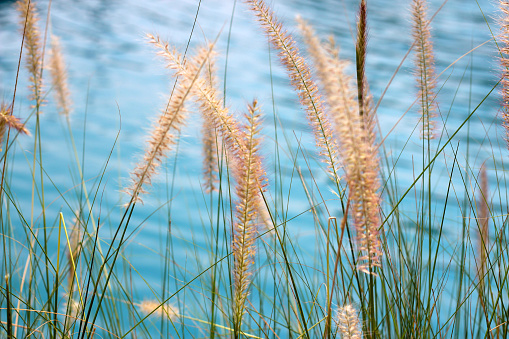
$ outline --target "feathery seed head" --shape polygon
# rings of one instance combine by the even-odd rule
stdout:
[[[260,115],[256,100],[248,108],[248,114],[246,114],[247,123],[242,129],[241,141],[243,152],[234,164],[234,174],[236,181],[236,192],[238,199],[236,210],[236,220],[233,227],[233,237],[232,250],[234,257],[234,284],[235,288],[234,303],[234,329],[239,332],[245,308],[245,303],[249,293],[249,285],[251,281],[251,273],[250,268],[253,262],[256,251],[255,241],[258,231],[259,212],[262,207],[261,191],[263,190],[265,181],[259,153],[259,145]]]
[[[360,328],[359,318],[358,317],[357,312],[352,305],[348,304],[338,309],[335,321],[341,334],[344,339],[362,339],[362,332]]]
[[[186,68],[176,66],[176,62],[180,63],[180,57],[176,55],[168,48],[168,44],[162,42],[159,38],[153,37],[152,43],[161,49],[159,54],[165,58],[170,68],[177,69],[177,74],[181,75],[167,106],[158,119],[149,138],[144,156],[142,160],[137,166],[131,174],[131,185],[124,191],[131,196],[133,201],[141,201],[139,194],[146,193],[145,186],[151,184],[152,178],[156,173],[158,168],[165,157],[167,152],[175,143],[176,135],[182,126],[187,115],[187,111],[184,106],[185,102],[189,99],[193,86],[200,82],[200,72],[206,63],[212,52],[212,44],[208,49],[200,48],[194,57],[189,60]]]
[[[292,86],[297,93],[301,103],[307,114],[307,118],[313,130],[317,147],[321,150],[320,155],[324,156],[324,160],[327,164],[334,180],[339,180],[337,173],[339,167],[338,163],[337,146],[336,142],[332,134],[332,129],[329,121],[324,112],[323,103],[318,91],[318,87],[311,77],[311,71],[305,60],[301,55],[295,41],[291,35],[283,29],[283,25],[263,0],[244,0],[250,7],[254,13],[273,46],[278,52],[281,64],[286,68]]]
[[[418,96],[422,113],[422,122],[421,137],[425,139],[432,139],[436,138],[436,128],[437,107],[435,89],[436,85],[435,62],[430,30],[430,23],[427,19],[427,9],[426,0],[414,0],[412,4],[413,34],[415,45],[415,75],[418,86]]]
[[[59,38],[52,35],[51,40],[51,49],[49,55],[49,61],[47,67],[51,75],[53,88],[55,92],[54,94],[58,107],[60,108],[59,113],[65,116],[69,116],[72,104],[68,87],[67,78],[67,73],[61,49]]]
[[[509,1],[505,1],[499,0],[499,9],[502,14],[499,18],[498,21],[501,31],[500,39],[499,39],[501,50],[501,56],[500,60],[502,77],[501,84],[501,90],[502,102],[501,113],[503,121],[503,126],[505,130],[505,138],[509,149]]]
[[[365,253],[359,260],[358,269],[364,272],[370,272],[369,267],[380,266],[381,248],[378,229],[381,223],[379,213],[380,198],[378,193],[380,186],[378,175],[379,169],[379,162],[377,154],[373,126],[374,119],[369,102],[369,93],[364,93],[364,105],[357,105],[353,85],[353,79],[344,73],[348,63],[337,58],[338,52],[330,53],[331,45],[324,47],[320,42],[309,25],[302,21],[300,27],[302,31],[310,53],[313,58],[317,71],[317,75],[323,87],[325,95],[332,116],[335,123],[336,133],[340,145],[339,152],[345,173],[345,177],[349,190],[349,197],[352,209],[353,223],[356,229],[359,249]],[[360,107],[366,112],[361,116],[359,112]]]
[[[22,34],[24,34],[24,39],[26,66],[29,72],[32,93],[30,99],[35,101],[35,106],[40,107],[43,103],[41,70],[42,66],[41,40],[39,31],[37,26],[38,22],[38,14],[36,9],[34,0],[18,0],[16,3],[16,8],[19,14],[19,18]]]
[[[203,185],[206,193],[216,190],[216,186],[218,181],[218,154],[222,154],[222,149],[220,140],[218,140],[218,134],[213,119],[208,115],[204,113],[203,116],[203,125],[202,129],[203,135],[202,139],[203,141],[203,148],[204,158],[203,162],[204,174],[204,183]],[[211,88],[216,88],[217,84],[216,67],[212,59],[209,59],[208,64],[203,76],[207,84]]]

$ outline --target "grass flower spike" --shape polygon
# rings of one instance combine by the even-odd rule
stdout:
[[[329,121],[324,112],[323,104],[319,94],[317,86],[311,77],[311,71],[305,60],[301,55],[293,37],[284,30],[282,24],[263,0],[244,0],[255,14],[262,27],[273,46],[278,52],[281,63],[285,67],[290,78],[291,85],[298,94],[301,103],[307,113],[307,118],[313,130],[317,147],[321,150],[320,155],[322,155],[329,168],[331,175],[335,181],[339,180],[337,173],[338,168],[337,145],[333,137],[332,129]]]
[[[365,71],[365,67],[367,48],[368,29],[367,22],[367,5],[365,0],[362,0],[358,12],[357,30],[356,51],[356,63],[357,79],[358,97],[359,113],[362,117],[369,108],[370,100],[369,91]]]
[[[165,110],[154,125],[143,159],[136,167],[131,175],[132,184],[125,191],[133,197],[134,201],[140,200],[138,195],[146,192],[143,186],[150,185],[152,178],[166,153],[172,146],[175,142],[176,137],[175,133],[179,131],[184,122],[187,112],[184,106],[186,100],[190,97],[191,89],[198,78],[200,72],[210,55],[212,49],[206,49],[202,48],[198,52],[196,56],[190,60],[188,69],[189,73],[189,77],[179,77],[179,81],[175,88],[173,93]],[[161,42],[155,38],[150,41],[160,47]],[[180,56],[176,51],[173,55],[178,59]],[[174,64],[169,64],[170,69]],[[177,70],[177,75],[179,74],[179,70]]]
[[[509,2],[501,0],[499,2],[499,7],[501,14],[499,21],[499,25],[501,29],[500,44],[501,42],[501,56],[500,60],[502,71],[501,89],[502,103],[501,113],[503,121],[503,126],[505,130],[505,138],[509,149]]]
[[[55,36],[51,36],[51,47],[48,65],[47,66],[51,76],[55,99],[59,108],[59,113],[67,117],[70,115],[72,104],[68,87],[67,78],[67,73],[65,64],[62,53],[59,39]]]
[[[429,23],[426,17],[427,11],[426,0],[414,0],[412,4],[413,28],[413,34],[415,42],[415,49],[416,53],[415,62],[415,74],[419,90],[418,96],[422,112],[422,124],[421,137],[425,139],[434,139],[436,136],[436,126],[437,108],[435,91],[436,83],[436,78],[434,66],[435,63]]]
[[[21,121],[16,117],[12,115],[12,108],[6,104],[2,104],[0,107],[0,143],[4,142],[4,136],[7,128],[13,128],[19,132],[23,134],[30,135],[29,131]]]
[[[252,263],[256,252],[255,241],[258,234],[258,214],[262,201],[258,184],[263,176],[262,168],[258,149],[260,141],[258,136],[260,128],[260,115],[258,111],[257,103],[255,100],[252,105],[248,107],[249,114],[246,115],[248,122],[247,126],[243,129],[242,140],[245,151],[239,161],[235,163],[234,174],[237,181],[236,186],[236,194],[239,200],[236,209],[236,220],[233,227],[233,241],[232,250],[234,257],[234,287],[235,285],[233,310],[234,318],[234,330],[239,333],[245,308],[245,305],[251,280],[251,273],[249,269]]]
[[[216,186],[218,181],[218,154],[221,154],[221,144],[218,140],[218,137],[213,119],[207,114],[203,114],[203,120],[202,136],[204,158],[203,162],[204,182],[203,187],[204,185],[205,192],[210,192],[216,190]],[[211,88],[215,88],[217,83],[215,64],[212,59],[209,59],[208,66],[204,72],[204,76],[206,80],[206,84]]]
[[[360,327],[359,319],[356,310],[349,304],[348,304],[338,310],[336,318],[336,322],[340,333],[342,334],[342,338],[347,339],[362,339],[363,336]]]
[[[35,1],[27,0],[18,0],[16,6],[19,16],[21,30],[24,35],[24,44],[25,48],[24,52],[26,61],[26,66],[30,76],[30,86],[32,93],[30,99],[35,101],[35,107],[39,108],[42,104],[43,99],[42,88],[42,80],[41,73],[42,63],[41,40],[39,30],[37,26],[38,22],[38,14],[35,5]]]
[[[348,63],[339,59],[337,51],[327,51],[321,44],[311,28],[301,20],[300,26],[316,66],[318,76],[323,86],[326,98],[335,121],[336,133],[339,141],[341,161],[344,168],[352,209],[353,222],[356,229],[359,249],[365,253],[359,259],[358,269],[367,273],[374,273],[369,267],[380,266],[381,246],[378,230],[381,224],[379,211],[380,205],[379,186],[379,162],[371,123],[367,123],[373,120],[371,111],[366,111],[363,116],[360,115],[355,100],[355,91],[353,87],[353,79],[344,73]],[[371,106],[361,106],[367,108]]]
[[[192,94],[197,100],[200,110],[206,119],[208,119],[220,133],[225,144],[231,154],[236,155],[243,153],[243,146],[238,136],[241,135],[239,123],[229,112],[222,99],[217,89],[213,86],[209,75],[203,75],[196,79],[192,90]],[[192,71],[197,65],[190,59],[184,64],[181,57],[175,50],[171,50],[168,45],[159,38],[152,35],[147,35],[149,41],[159,48],[159,55],[163,57],[168,63],[168,67],[175,68],[180,76],[189,80],[195,78]]]

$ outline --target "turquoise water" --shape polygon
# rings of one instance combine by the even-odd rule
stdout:
[[[241,112],[255,96],[262,105],[265,117],[265,154],[269,179],[274,180],[274,148],[273,111],[277,112],[294,151],[298,149],[300,139],[310,158],[315,156],[312,138],[303,112],[274,53],[270,54],[267,41],[244,4],[231,1],[208,0],[201,2],[188,0],[152,1],[143,4],[138,1],[55,1],[51,5],[51,31],[60,37],[67,62],[74,109],[71,119],[74,137],[84,164],[84,175],[89,190],[97,193],[98,201],[94,209],[94,217],[102,219],[107,226],[117,225],[127,198],[120,190],[127,184],[130,171],[143,151],[145,137],[168,96],[172,85],[169,73],[144,38],[145,33],[159,34],[183,51],[189,39],[196,15],[197,20],[190,42],[190,50],[208,40],[218,39],[220,77],[226,79],[226,102],[233,112]],[[193,113],[182,133],[179,144],[178,165],[173,171],[174,152],[153,184],[152,194],[144,198],[145,204],[136,208],[129,230],[130,236],[125,252],[134,269],[156,289],[162,285],[162,270],[160,249],[164,247],[169,220],[174,234],[173,255],[183,271],[177,274],[183,282],[200,272],[194,263],[196,256],[207,262],[209,256],[205,233],[210,231],[208,203],[200,188],[201,172],[201,120]],[[381,135],[388,136],[385,143],[388,152],[396,157],[405,142],[409,141],[397,164],[397,179],[402,188],[409,187],[418,171],[422,144],[418,137],[416,107],[405,114],[414,101],[416,92],[411,57],[403,60],[411,44],[409,1],[369,1],[369,19],[370,31],[367,72],[373,96],[377,102],[401,62],[401,67],[380,103],[378,113]],[[488,25],[496,32],[494,4],[471,1],[449,0],[433,20],[433,34],[438,72],[445,70],[439,79],[439,102],[447,133],[451,134],[483,99],[498,81],[496,50]],[[45,178],[46,215],[52,225],[61,210],[70,221],[79,203],[71,191],[61,196],[76,184],[71,175],[74,164],[64,121],[57,115],[51,95],[41,117],[44,167],[49,176]],[[353,33],[357,1],[273,1],[276,13],[281,16],[290,31],[296,31],[295,16],[299,14],[313,25],[322,37],[333,34],[341,48],[341,57],[354,60]],[[491,95],[479,108],[469,126],[461,129],[452,145],[460,144],[458,157],[465,160],[467,140],[471,144],[469,154],[473,172],[494,153],[503,155],[500,121],[497,117],[499,100],[497,95]],[[0,9],[0,99],[10,100],[14,87],[21,38],[12,1],[1,1]],[[32,156],[33,139],[21,136],[16,142],[16,159],[13,163],[11,189],[20,205],[29,209],[32,192],[30,167],[26,161]],[[311,213],[300,214],[310,207],[302,189],[294,188],[288,206],[288,218],[299,215],[288,226],[300,247],[313,254],[315,228]],[[15,112],[23,118],[29,116],[25,70],[20,75]],[[443,201],[450,168],[442,164],[433,169],[439,178],[434,189],[434,201]],[[283,187],[288,189],[292,175],[292,159],[282,156]],[[328,178],[320,170],[312,172],[326,199],[335,199],[328,191]],[[138,300],[151,297],[150,288],[134,273]],[[454,202],[447,212],[447,219],[456,222],[462,215]],[[444,231],[452,245],[459,236],[459,228],[451,227]],[[43,24],[48,8],[47,0],[38,2]],[[409,213],[415,213],[415,203],[410,196],[403,204]],[[111,151],[111,158],[101,184],[97,180]],[[305,161],[300,157],[298,161],[306,179],[310,180]],[[172,183],[174,199],[167,203],[167,183]],[[430,12],[436,11],[443,2],[430,1]],[[464,186],[456,185],[455,195],[462,198]],[[338,206],[331,203],[332,214],[340,215]],[[203,252],[188,249],[190,241]],[[318,162],[311,160],[311,169],[319,169]],[[104,231],[104,241],[110,237],[110,228]],[[490,177],[492,189],[497,186],[494,177]],[[33,129],[35,123],[33,117],[27,125]],[[225,77],[225,61],[228,50],[228,65]],[[478,45],[476,51],[458,59]],[[113,149],[116,136],[120,131],[117,146]],[[445,156],[450,158],[452,153],[449,147]],[[230,39],[229,24],[233,13]],[[170,285],[175,290],[180,282]]]

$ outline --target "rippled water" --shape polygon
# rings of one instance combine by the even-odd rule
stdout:
[[[84,149],[84,173],[89,189],[97,189],[97,179],[120,131],[119,139],[98,192],[97,214],[112,225],[117,224],[125,198],[119,191],[126,184],[129,172],[143,150],[144,140],[151,123],[165,103],[171,89],[169,73],[144,38],[145,33],[157,33],[183,50],[188,41],[196,14],[197,20],[190,44],[191,48],[218,36],[219,68],[223,77],[227,50],[226,99],[233,111],[241,111],[254,96],[259,99],[265,112],[267,169],[271,177],[274,171],[272,117],[273,109],[279,113],[282,124],[296,151],[300,137],[313,155],[311,136],[302,111],[275,54],[270,55],[267,41],[244,4],[238,2],[234,11],[230,41],[228,48],[229,25],[234,5],[233,1],[216,0],[194,1],[189,0],[117,1],[84,0],[64,1],[54,0],[51,5],[51,32],[59,36],[67,59],[74,109],[72,116],[73,133],[79,149]],[[415,107],[405,114],[415,99],[415,81],[412,75],[412,57],[403,60],[411,44],[409,3],[402,0],[369,1],[369,20],[370,32],[367,72],[373,97],[378,101],[397,68],[402,65],[379,105],[378,114],[381,132],[384,137],[397,125],[386,140],[387,151],[397,155],[405,141],[409,142],[397,165],[398,183],[404,188],[412,182],[420,159],[422,144],[415,129],[418,117]],[[488,25],[496,32],[493,4],[481,3],[482,13],[475,1],[448,0],[432,23],[438,73],[444,71],[439,80],[441,114],[450,135],[498,82],[496,51]],[[167,205],[145,222],[147,217],[166,201],[166,184],[175,176],[171,206],[171,221],[175,235],[175,257],[185,267],[193,267],[194,255],[207,257],[206,253],[192,255],[185,250],[188,240],[207,247],[199,235],[191,240],[188,229],[207,231],[207,212],[199,183],[201,176],[200,120],[194,114],[182,132],[178,156],[178,168],[173,172],[173,155],[166,169],[154,182],[153,194],[133,214],[132,227],[141,226],[132,237],[126,251],[133,265],[143,277],[157,286],[162,274],[157,249],[162,247],[168,221]],[[60,196],[74,185],[69,172],[73,162],[65,127],[49,98],[41,119],[44,167],[53,182],[46,181],[46,202],[52,202],[45,214],[55,221],[60,210],[69,217],[78,204],[72,194]],[[357,1],[349,0],[276,0],[273,6],[292,32],[296,29],[294,18],[298,14],[310,22],[323,37],[333,33],[341,48],[341,57],[354,60],[353,33]],[[466,142],[471,144],[469,156],[475,169],[499,147],[498,95],[491,95],[478,110],[467,128],[463,128],[456,137],[460,145],[459,159],[466,157]],[[12,98],[21,39],[12,1],[0,1],[0,96],[4,101]],[[23,155],[30,159],[33,139],[20,137],[16,144],[18,154],[13,173],[11,188],[22,205],[30,206],[31,190],[31,174]],[[313,218],[309,213],[292,221],[292,232],[300,235],[300,245],[312,252],[313,241],[305,242],[314,233]],[[15,111],[26,119],[28,109],[26,73],[21,71]],[[290,218],[308,208],[307,200],[302,191],[295,188],[288,211]],[[445,197],[441,182],[447,183],[446,167],[434,169],[443,176],[434,190],[437,202]],[[293,165],[290,159],[283,158],[283,173],[289,179]],[[327,195],[327,177],[319,172],[316,178]],[[140,296],[151,295],[140,279],[136,279]],[[446,216],[452,220],[462,217],[459,209],[451,209]],[[430,0],[430,12],[437,11],[443,2]],[[47,13],[48,1],[39,1],[40,13]],[[455,239],[458,230],[448,229],[451,239]],[[462,58],[464,54],[487,41],[489,42]],[[458,185],[456,194],[462,197],[462,186]],[[299,164],[304,170],[307,164],[300,158]],[[273,82],[274,107],[272,101],[271,78]],[[332,206],[333,213],[340,209]]]

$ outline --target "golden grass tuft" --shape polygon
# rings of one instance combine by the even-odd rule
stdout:
[[[437,107],[435,89],[436,85],[435,62],[429,24],[431,23],[427,20],[427,5],[425,0],[414,0],[412,4],[413,32],[413,37],[415,41],[415,49],[416,53],[415,62],[415,75],[418,86],[418,97],[422,112],[422,122],[421,137],[425,139],[432,139],[436,138],[437,123],[435,119],[437,115],[438,108]]]
[[[22,28],[21,30],[24,35],[25,56],[27,69],[30,75],[30,88],[32,92],[30,99],[35,101],[35,107],[39,108],[43,104],[42,83],[42,63],[41,40],[39,30],[37,26],[39,20],[37,11],[35,5],[35,1],[27,0],[18,0],[16,3],[16,8],[19,14],[20,24]]]
[[[59,39],[57,36],[51,35],[51,47],[49,55],[49,60],[47,66],[46,66],[50,73],[56,102],[59,109],[59,113],[67,117],[69,116],[72,109],[72,102],[70,97],[70,93],[68,88],[67,73]]]

